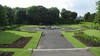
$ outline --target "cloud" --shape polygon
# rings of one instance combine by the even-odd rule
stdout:
[[[92,13],[96,12],[96,4],[95,3],[99,0],[69,0],[75,5],[73,7],[69,8],[70,10],[75,11],[79,14],[78,15],[84,16],[84,14],[88,12]]]
[[[63,7],[68,8],[72,6],[73,4],[68,0],[2,0],[1,2],[0,0],[0,4],[7,5],[13,7],[18,7],[16,6],[22,7],[26,7],[34,5],[42,5],[46,7],[55,7],[62,8]]]
[[[47,8],[54,7],[56,7],[61,10],[62,8],[66,8],[65,9],[78,12],[79,15],[83,15],[87,12],[93,12],[91,13],[95,12],[95,8],[96,8],[95,2],[99,0],[0,0],[0,4],[2,5],[6,5],[10,7],[27,7],[35,5],[41,5]]]

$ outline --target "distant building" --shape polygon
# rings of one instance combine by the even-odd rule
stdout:
[[[78,19],[83,19],[84,17],[83,16],[79,16],[79,17],[76,18]]]

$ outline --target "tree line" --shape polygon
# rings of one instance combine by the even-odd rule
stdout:
[[[46,25],[57,24],[70,24],[79,23],[79,22],[84,20],[86,22],[94,22],[96,25],[96,23],[100,23],[100,0],[97,2],[96,1],[97,9],[96,7],[97,11],[97,12],[92,14],[89,12],[87,12],[84,16],[83,20],[77,19],[76,20],[77,14],[77,12],[70,11],[63,8],[60,13],[60,10],[56,7],[47,8],[43,6],[31,6],[26,8],[22,8],[18,7],[13,8],[6,6],[4,6],[0,5],[0,26],[3,26],[17,24],[30,24],[34,25],[32,24],[37,25],[41,24],[45,25],[48,24]]]
[[[68,21],[74,21],[76,19],[77,15],[77,14],[78,13],[74,12],[64,9],[62,9],[61,13],[59,9],[55,7],[47,8],[43,6],[31,6],[27,8],[21,8],[19,7],[13,8],[6,6],[4,6],[0,5],[0,26],[10,25],[15,24],[45,24],[43,25],[48,24],[46,25],[53,24],[62,24],[62,22],[68,23]]]
[[[95,24],[99,23],[100,25],[100,0],[97,1],[99,2],[96,2],[97,8],[96,7],[97,12],[96,13],[92,13],[92,14],[89,12],[87,12],[84,16],[84,21],[87,22],[94,22]]]

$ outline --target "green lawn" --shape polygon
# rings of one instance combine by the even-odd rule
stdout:
[[[32,37],[32,38],[24,48],[0,48],[0,51],[15,52],[13,55],[14,56],[30,56],[31,55],[31,51],[27,49],[36,49],[38,42],[41,36],[42,31],[36,31],[36,33],[31,33],[18,31],[8,30],[4,32],[6,32],[12,34],[16,34],[13,36],[17,35],[21,37]],[[10,39],[7,39],[8,42]],[[0,36],[1,38],[1,34]],[[4,34],[3,35],[4,37]],[[1,40],[1,39],[0,38],[0,40]]]
[[[84,31],[85,33],[86,34],[90,36],[93,36],[100,37],[100,31],[98,30],[88,29],[90,30],[86,30]]]
[[[38,31],[35,33],[31,33],[18,31],[9,30],[7,31],[6,32],[18,35],[18,36],[27,37],[33,37],[25,47],[26,49],[30,48],[35,49],[41,36],[42,31]],[[10,38],[10,37],[9,36],[9,38]],[[7,40],[8,42],[8,39]]]
[[[83,44],[79,41],[72,37],[73,35],[74,37],[74,32],[69,32],[61,31],[61,32],[72,44],[78,48],[82,48],[87,47],[87,46]],[[99,30],[91,29],[88,29],[84,30],[85,34],[90,35],[88,36],[93,36],[100,37],[100,31]],[[100,47],[92,47],[88,50],[90,51],[96,55],[96,56],[100,56]],[[78,29],[74,30],[67,30],[70,31],[75,31],[83,29],[78,27]],[[66,25],[61,25],[64,27]],[[74,27],[73,25],[72,27]],[[78,26],[79,26],[79,25],[78,24]],[[71,27],[71,26],[70,25],[70,27]],[[75,25],[75,27],[76,27],[76,26]]]
[[[90,51],[96,55],[96,56],[100,56],[100,47],[93,47],[88,50]]]
[[[83,48],[88,47],[73,37],[74,35],[74,33],[70,32],[72,33],[67,33],[64,31],[60,31],[64,36],[64,37],[70,41],[76,48]]]
[[[16,48],[12,49],[14,48],[7,49],[9,48],[0,48],[0,51],[11,52],[16,52],[12,55],[15,56],[30,56],[31,55],[31,51],[26,49],[14,49]]]
[[[55,25],[55,27],[67,27],[76,28],[80,28],[82,27],[78,24],[74,25],[64,24],[62,25]]]
[[[36,27],[43,27],[43,25],[39,26],[41,25],[20,25],[22,26],[18,28],[25,28]]]
[[[84,31],[85,33],[86,34],[90,36],[95,36],[100,38],[100,31],[98,30],[89,29]],[[88,50],[90,51],[96,55],[96,56],[100,56],[100,47],[93,47]]]
[[[14,33],[8,32],[0,32],[0,44],[10,44],[19,39],[20,37],[21,39],[21,36]]]

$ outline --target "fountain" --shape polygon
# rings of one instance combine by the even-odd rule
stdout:
[[[40,29],[46,29],[51,30],[60,29],[64,29],[60,27],[59,27],[47,26],[43,27],[38,28]]]

